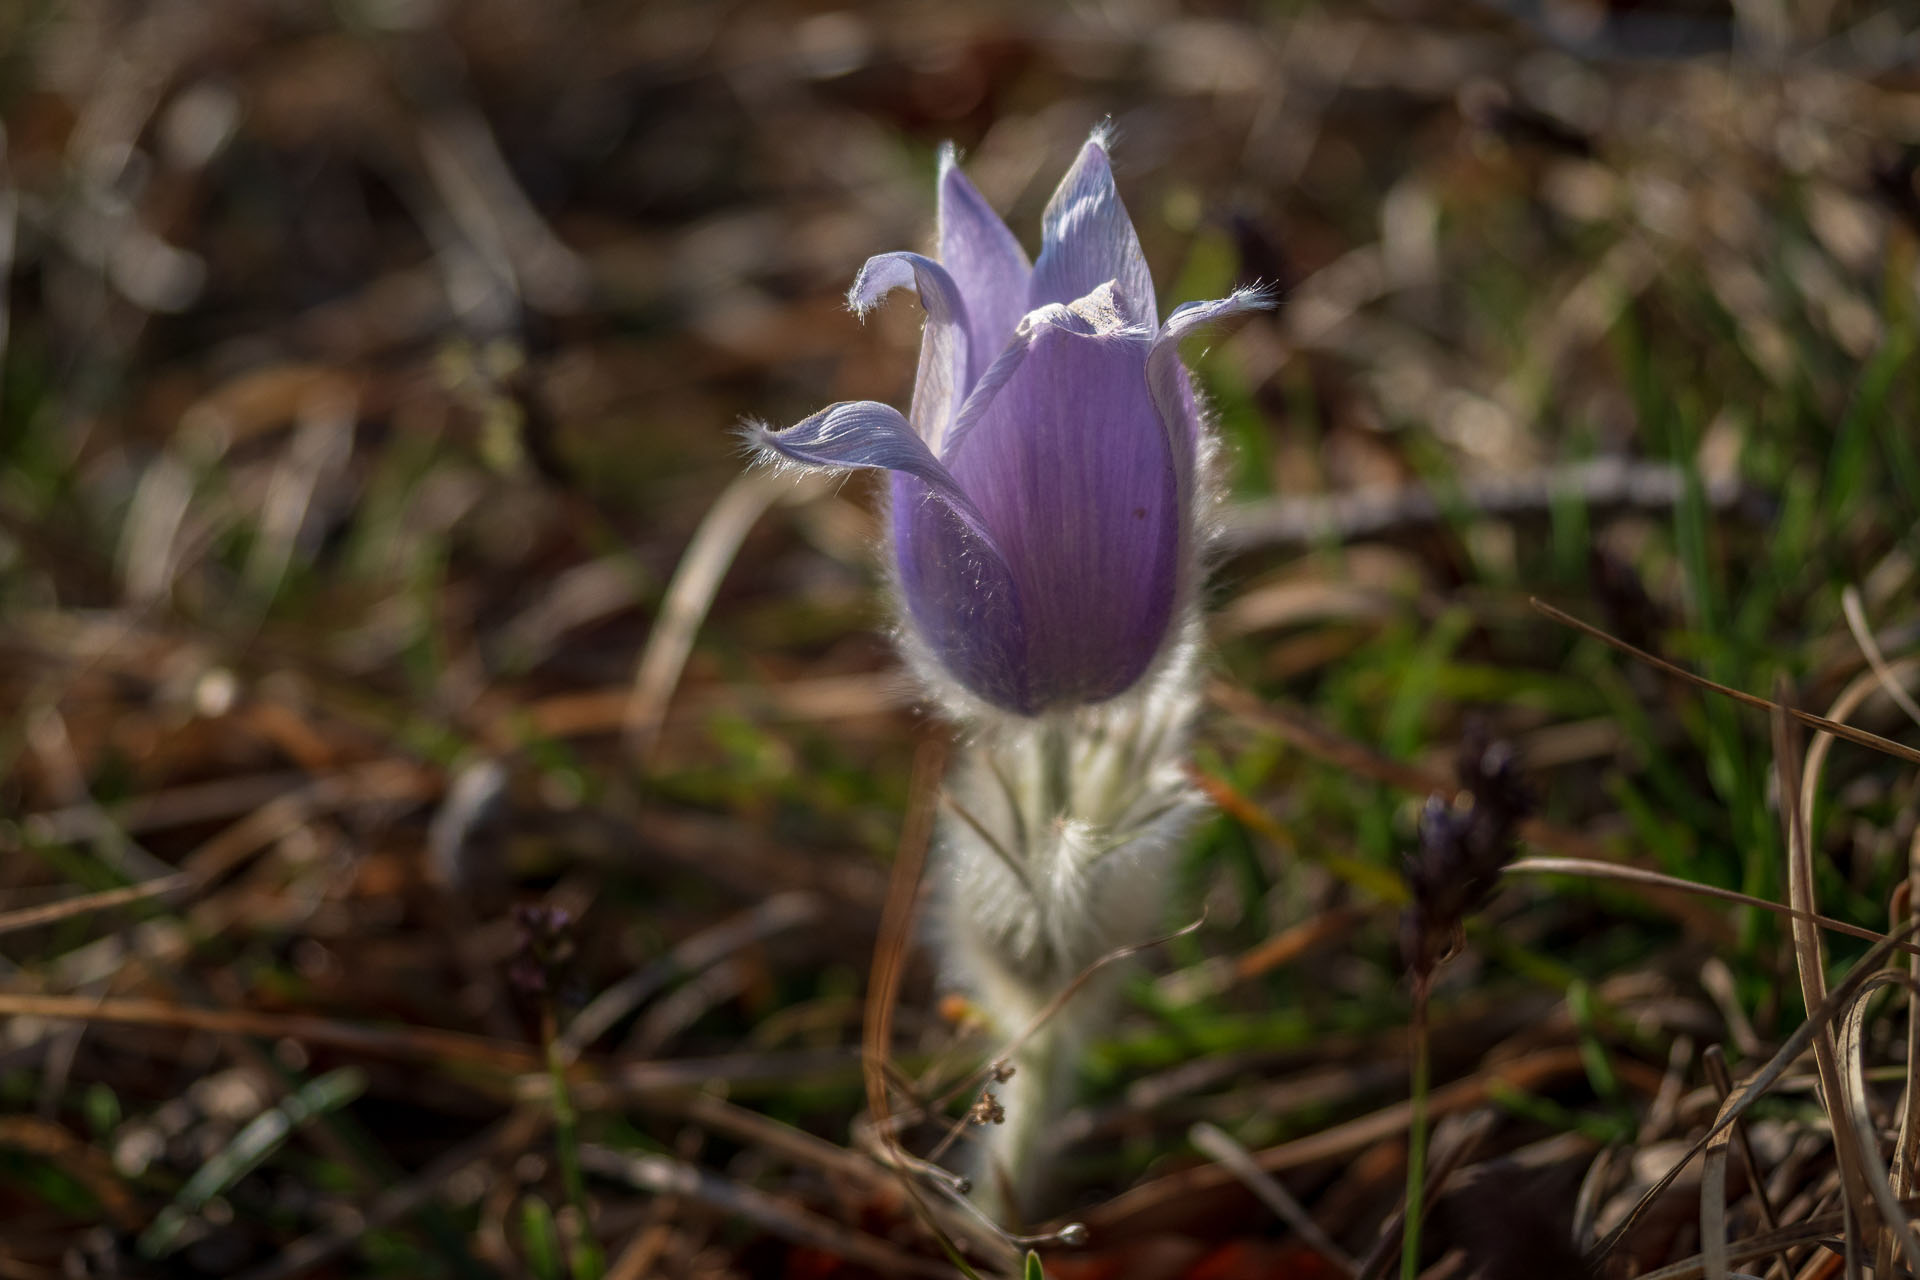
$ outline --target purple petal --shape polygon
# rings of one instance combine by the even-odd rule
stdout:
[[[1115,188],[1102,133],[1095,132],[1051,198],[1043,216],[1043,249],[1034,267],[1028,295],[1028,308],[1037,308],[1048,303],[1067,303],[1090,293],[1104,282],[1115,281],[1130,322],[1151,329],[1157,325],[1157,304],[1152,280],[1133,226]]]
[[[914,478],[928,492],[953,511],[959,521],[983,540],[994,554],[999,554],[977,508],[907,420],[889,405],[868,401],[837,403],[786,429],[774,432],[761,425],[749,424],[750,443],[798,465],[828,469],[881,469]]]
[[[996,354],[1008,343],[1026,309],[1031,270],[1025,253],[1008,228],[957,166],[951,145],[941,152],[938,200],[939,256],[966,302],[970,343],[969,383],[978,380]]]
[[[976,504],[1012,575],[1024,627],[1026,699],[1022,712],[1105,699],[1129,688],[1151,664],[1167,635],[1177,592],[1184,515],[1170,444],[1145,380],[1150,341],[1112,311],[1113,291],[1106,290],[1073,306],[1041,308],[1022,322],[1028,348],[946,461],[956,480]]]
[[[1027,715],[1040,709],[1029,690],[1026,631],[1020,597],[1005,561],[918,478],[896,471],[891,479],[891,517],[897,582],[905,601],[909,634],[964,687],[992,704]]]
[[[1199,417],[1189,376],[1179,357],[1179,341],[1204,327],[1229,316],[1274,306],[1274,298],[1262,288],[1241,289],[1224,299],[1183,304],[1172,313],[1151,344],[1147,367],[1149,390],[1168,433],[1181,494],[1190,494],[1199,436]]]
[[[941,443],[970,386],[967,305],[952,275],[939,263],[915,253],[895,252],[876,256],[866,261],[849,292],[848,303],[858,315],[873,309],[887,293],[900,288],[914,289],[926,313],[919,364],[908,419],[936,454],[941,448]]]

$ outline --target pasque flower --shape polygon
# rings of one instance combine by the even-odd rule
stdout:
[[[1140,684],[1179,633],[1195,585],[1201,430],[1198,408],[1177,348],[1180,338],[1221,315],[1266,303],[1256,291],[1179,308],[1161,325],[1148,266],[1112,179],[1103,132],[1089,139],[1045,209],[1041,251],[1033,263],[947,153],[939,177],[938,261],[908,251],[882,254],[866,262],[849,294],[852,308],[864,313],[897,287],[915,290],[927,317],[909,414],[869,401],[838,403],[781,432],[758,430],[758,441],[792,463],[827,468],[878,468],[890,472],[891,544],[909,652],[936,683],[948,680],[991,707],[1028,717],[1109,700]]]
[[[1044,210],[1040,252],[1033,262],[947,154],[939,172],[938,260],[903,251],[870,258],[849,293],[861,313],[898,287],[915,291],[926,314],[917,377],[908,414],[875,402],[839,403],[781,432],[753,429],[765,452],[791,463],[832,469],[871,468],[889,472],[891,571],[906,654],[938,704],[970,727],[943,793],[937,851],[940,888],[929,929],[947,979],[968,991],[999,1034],[1015,1037],[979,1149],[977,1193],[990,1208],[1025,1213],[1043,1191],[1051,1121],[1072,1089],[1082,1049],[1113,1010],[1116,972],[1100,958],[1149,936],[1165,907],[1168,868],[1201,805],[1183,766],[1199,695],[1194,623],[1205,486],[1202,418],[1177,344],[1209,320],[1268,302],[1257,290],[1176,309],[1163,325],[1138,239],[1114,187],[1103,132],[1094,133]]]

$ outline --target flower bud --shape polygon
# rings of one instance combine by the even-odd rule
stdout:
[[[1176,346],[1180,338],[1214,318],[1267,303],[1256,290],[1181,308],[1160,325],[1152,283],[1135,232],[1115,189],[1102,134],[1095,133],[1048,203],[1039,258],[1030,266],[1017,241],[946,155],[939,178],[939,262],[907,252],[869,259],[849,293],[852,306],[863,313],[894,288],[913,288],[927,314],[918,374],[908,416],[875,402],[839,403],[782,432],[759,432],[759,442],[789,462],[828,468],[876,467],[890,472],[892,565],[910,657],[935,688],[951,683],[990,707],[1028,717],[1103,702],[1137,687],[1177,637],[1195,587],[1201,432],[1198,409]]]

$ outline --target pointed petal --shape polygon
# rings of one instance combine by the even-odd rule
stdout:
[[[1027,349],[984,405],[947,465],[974,502],[1008,565],[1023,613],[1028,698],[1036,709],[1102,700],[1128,689],[1152,663],[1168,633],[1180,582],[1183,510],[1169,440],[1145,383],[1149,340],[1115,314],[1103,330],[1097,298],[1035,311],[1022,323]]]
[[[877,402],[861,401],[837,403],[784,430],[773,431],[760,424],[748,424],[750,444],[800,466],[834,470],[881,469],[915,478],[998,554],[977,508],[905,418],[889,406]]]
[[[1043,247],[1034,269],[1028,295],[1030,309],[1049,303],[1066,303],[1090,293],[1103,282],[1115,281],[1128,317],[1135,324],[1151,329],[1157,325],[1157,306],[1153,284],[1135,231],[1114,185],[1103,133],[1095,132],[1052,197],[1043,215]]]
[[[1179,357],[1179,341],[1202,328],[1230,316],[1253,310],[1272,308],[1275,298],[1263,288],[1241,289],[1224,299],[1184,304],[1176,308],[1151,344],[1147,366],[1148,386],[1170,440],[1183,495],[1191,493],[1192,475],[1199,442],[1199,417],[1189,376]]]
[[[862,268],[848,294],[850,308],[862,315],[876,307],[888,292],[901,288],[913,288],[927,314],[909,419],[936,454],[970,384],[967,306],[955,281],[941,264],[916,253],[894,252],[871,257]]]
[[[950,144],[941,153],[938,198],[939,258],[954,280],[967,306],[970,347],[969,381],[977,381],[995,355],[1010,340],[1018,322],[1028,308],[1027,297],[1031,269],[1025,253],[1009,229],[958,167]]]

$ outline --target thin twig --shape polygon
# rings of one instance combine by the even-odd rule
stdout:
[[[1467,480],[1455,494],[1443,495],[1423,486],[1363,490],[1325,496],[1291,495],[1242,503],[1228,509],[1219,542],[1229,553],[1264,547],[1306,547],[1390,536],[1440,525],[1455,513],[1494,518],[1548,518],[1559,504],[1572,500],[1598,511],[1667,511],[1678,503],[1684,491],[1685,474],[1673,464],[1605,458],[1508,475]],[[1736,479],[1707,484],[1704,498],[1715,509],[1737,508],[1750,494]]]

